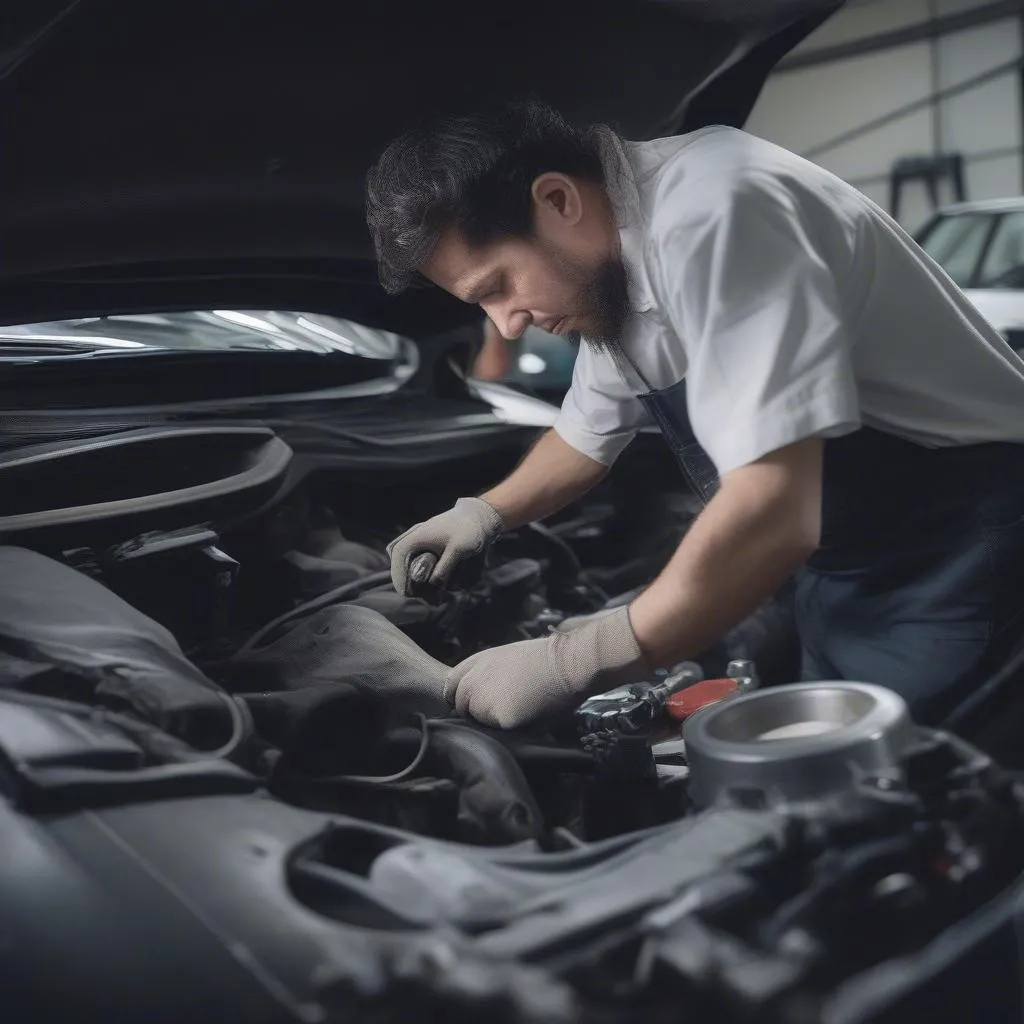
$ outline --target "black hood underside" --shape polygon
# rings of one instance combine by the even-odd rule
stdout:
[[[162,290],[161,304],[176,302],[168,281],[182,281],[187,305],[188,280],[234,279],[256,261],[264,283],[296,266],[351,266],[372,258],[362,207],[366,170],[391,137],[427,114],[460,110],[492,97],[535,97],[551,102],[577,123],[604,121],[635,140],[683,132],[712,123],[743,125],[772,66],[841,5],[841,0],[648,0],[605,4],[523,0],[513,5],[389,2],[326,5],[302,0],[10,0],[0,21],[0,318],[10,321],[80,315],[115,280],[114,292],[136,307],[132,291]]]

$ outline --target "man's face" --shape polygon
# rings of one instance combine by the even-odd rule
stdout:
[[[516,339],[530,325],[564,336],[577,344],[581,335],[598,346],[618,343],[629,309],[626,272],[618,253],[618,237],[596,208],[599,195],[566,187],[562,176],[545,176],[557,179],[549,190],[535,188],[535,199],[539,193],[542,201],[537,204],[533,238],[508,239],[475,249],[453,230],[444,235],[423,270],[428,279],[465,302],[478,303],[506,339]],[[584,210],[584,199],[590,198],[590,210]]]

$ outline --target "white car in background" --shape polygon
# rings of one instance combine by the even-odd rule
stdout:
[[[992,325],[1004,335],[1016,351],[1024,353],[1024,196],[1020,198],[963,203],[941,209],[917,234],[917,240],[924,249],[947,273]]]

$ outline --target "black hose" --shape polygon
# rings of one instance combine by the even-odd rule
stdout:
[[[236,656],[250,651],[275,630],[293,620],[313,613],[328,605],[342,601],[369,588],[385,583],[391,579],[390,571],[381,571],[366,576],[333,589],[282,614],[261,628],[238,649]]]
[[[438,775],[455,781],[459,789],[459,826],[464,840],[485,843],[510,843],[539,838],[544,828],[543,816],[521,767],[509,749],[496,738],[460,722],[440,719],[432,721],[434,733],[431,766]]]
[[[574,573],[578,574],[583,571],[583,567],[576,553],[569,544],[550,527],[540,522],[529,523],[527,529],[537,534],[554,547],[558,548]]]
[[[582,750],[569,747],[556,747],[533,743],[522,744],[506,741],[506,746],[521,765],[528,766],[541,766],[554,770],[585,774],[595,772],[597,761],[592,755]]]

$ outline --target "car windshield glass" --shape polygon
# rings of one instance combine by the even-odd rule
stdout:
[[[337,317],[308,313],[272,311],[212,310],[108,316],[0,327],[0,357],[18,352],[40,358],[61,358],[76,354],[129,354],[162,351],[212,352],[249,351],[336,353],[379,361],[382,372],[413,372],[416,361],[416,346],[408,338]]]
[[[973,287],[997,289],[1018,289],[1024,287],[1024,211],[1007,214],[1001,218],[987,250],[981,271]]]
[[[935,221],[922,240],[921,245],[925,252],[940,265],[958,286],[966,288],[970,285],[992,223],[993,215],[985,213],[965,213],[946,215]]]

